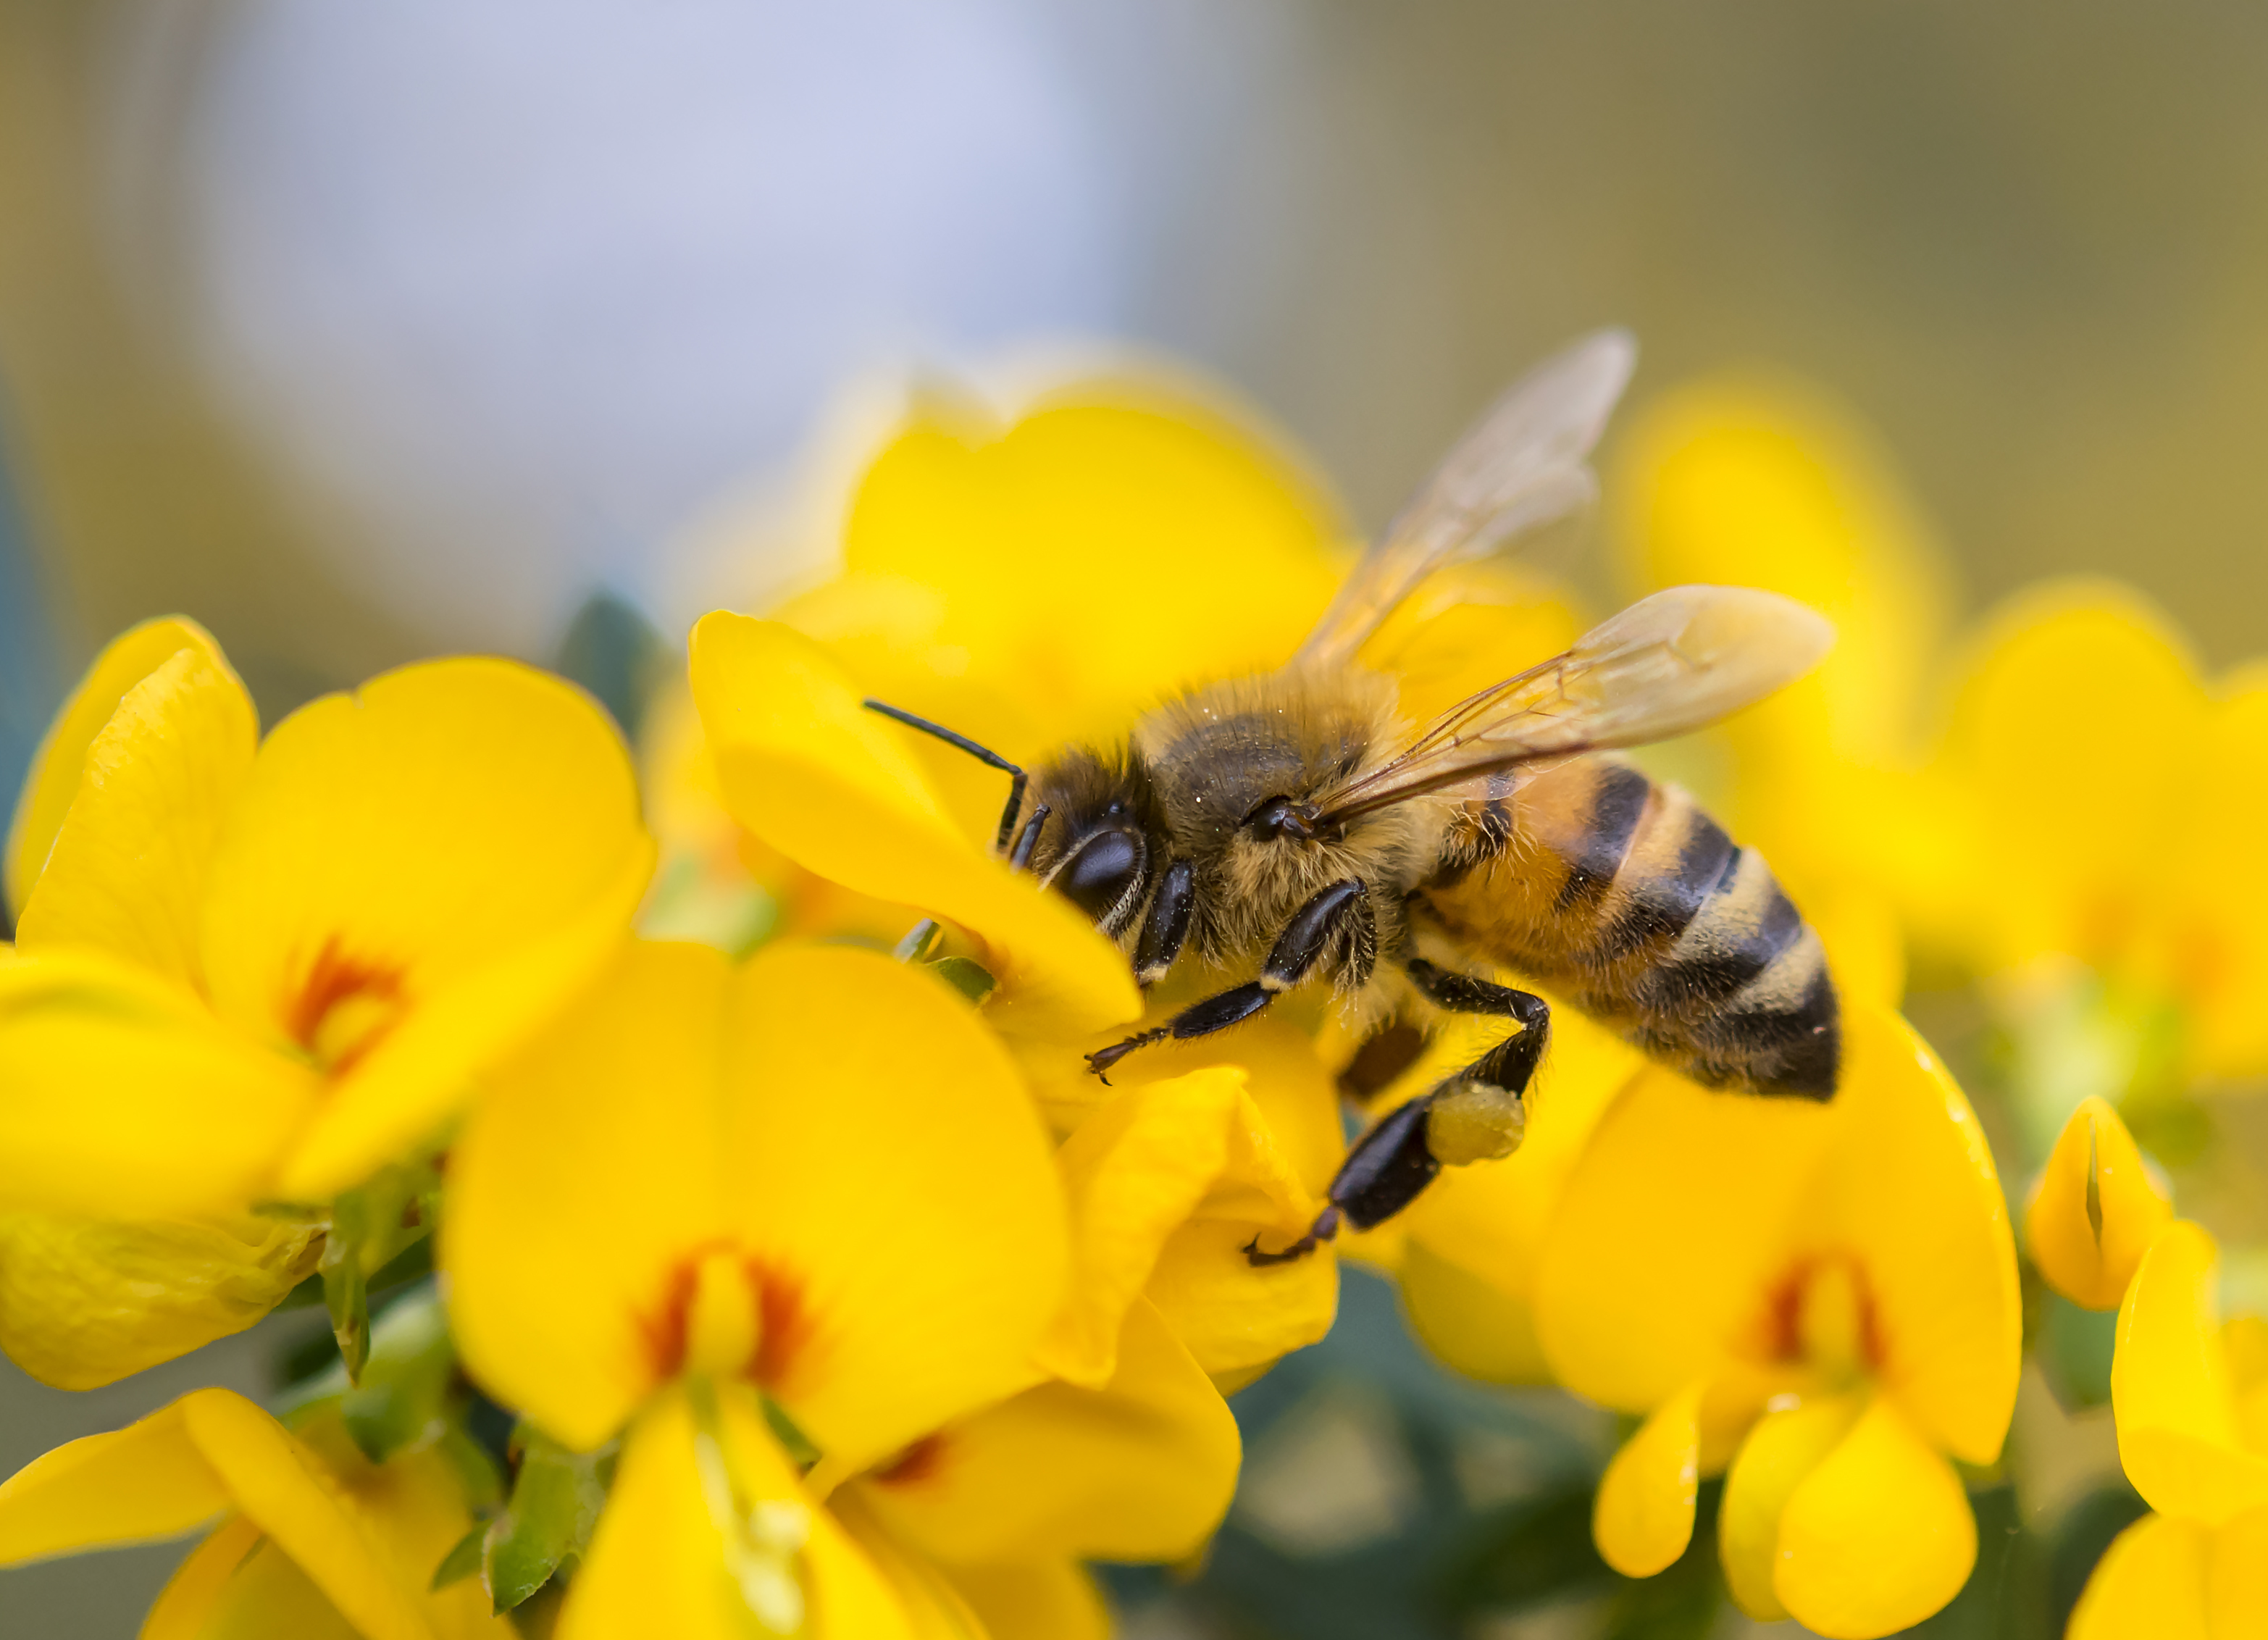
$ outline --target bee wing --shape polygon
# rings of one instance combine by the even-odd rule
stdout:
[[[1528,373],[1503,395],[1455,447],[1354,570],[1292,663],[1299,668],[1324,668],[1344,664],[1391,612],[1428,576],[1445,566],[1489,553],[1514,535],[1555,519],[1586,504],[1595,495],[1596,481],[1585,462],[1635,366],[1636,345],[1629,332],[1613,327],[1584,338]]]
[[[1332,797],[1323,819],[1338,820],[1541,761],[1658,740],[1689,732],[1764,697],[1811,669],[1833,644],[1833,626],[1816,612],[1780,595],[1756,589],[1693,585],[1653,593],[1594,629],[1563,653],[1470,697],[1440,717],[1393,758]]]

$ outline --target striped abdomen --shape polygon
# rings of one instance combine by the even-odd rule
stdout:
[[[1820,941],[1755,851],[1739,847],[1678,788],[1656,784],[1629,767],[1594,757],[1571,762],[1462,809],[1434,876],[1417,899],[1453,939],[1556,990],[1647,1051],[1707,1085],[1744,1085],[1760,1092],[1826,1099],[1835,1091],[1840,1046],[1837,1004]]]

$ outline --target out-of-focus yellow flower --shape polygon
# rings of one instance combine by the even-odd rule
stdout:
[[[1623,441],[1610,492],[1624,573],[1638,591],[1700,581],[1761,586],[1804,601],[1836,622],[1837,645],[1811,673],[1707,733],[1688,754],[1721,758],[1721,769],[1696,769],[1696,783],[1737,836],[1764,852],[1822,934],[1844,989],[1895,1002],[1903,980],[1896,914],[1906,886],[1937,870],[1948,841],[1933,827],[1917,824],[1912,777],[1921,761],[1918,717],[1943,642],[1951,605],[1943,557],[1899,486],[1888,460],[1851,419],[1815,392],[1789,383],[1735,377],[1698,381],[1650,401]]]
[[[473,1524],[463,1483],[446,1457],[431,1447],[374,1465],[360,1456],[335,1418],[292,1434],[257,1406],[226,1390],[199,1389],[120,1432],[86,1437],[47,1453],[0,1486],[0,1564],[179,1535],[218,1519],[219,1526],[180,1563],[140,1631],[151,1640],[224,1635],[289,1635],[313,1640],[509,1640],[516,1630],[492,1613],[475,1582],[431,1589],[435,1567]]]
[[[0,1341],[49,1379],[84,1387],[249,1324],[306,1273],[320,1214],[278,1227],[246,1217],[254,1205],[281,1201],[313,1210],[433,1134],[451,1117],[479,1070],[556,1009],[622,936],[652,859],[624,749],[601,712],[571,687],[511,662],[470,658],[416,665],[301,709],[261,741],[251,702],[210,638],[186,621],[137,627],[105,651],[50,731],[18,808],[6,856],[18,945],[0,981],[0,1287],[7,1296]]]
[[[2221,1325],[2215,1291],[2218,1256],[2212,1237],[2196,1224],[2178,1220],[2163,1230],[2145,1255],[2122,1304],[2111,1386],[2121,1459],[2129,1478],[2155,1511],[2124,1532],[2098,1564],[2073,1616],[2071,1640],[2119,1640],[2145,1636],[2176,1640],[2232,1640],[2268,1632],[2268,1324],[2248,1315]]]
[[[944,982],[866,951],[774,945],[739,969],[703,945],[634,945],[578,1017],[499,1074],[453,1151],[440,1257],[462,1357],[475,1379],[558,1439],[587,1450],[628,1426],[614,1491],[561,1619],[562,1636],[739,1634],[750,1619],[792,1633],[807,1607],[831,1633],[924,1633],[913,1599],[806,1486],[765,1419],[777,1405],[839,1474],[858,1474],[1035,1381],[1032,1349],[1062,1300],[1067,1261],[1064,1197],[1045,1133],[1005,1052]]]
[[[2244,668],[2209,688],[2165,618],[2118,585],[2079,580],[2038,587],[2010,601],[1986,625],[1957,699],[1933,800],[1968,833],[1931,905],[1935,937],[1988,974],[2060,960],[2081,963],[2113,987],[2149,1004],[2171,1005],[2185,1027],[2183,1070],[2193,1077],[2241,1077],[2268,1068],[2268,1018],[2257,1004],[2268,982],[2268,895],[2254,866],[2257,806],[2268,798],[2268,673]]]
[[[2126,1127],[2106,1100],[2089,1095],[2068,1121],[2035,1188],[2026,1218],[2026,1245],[2036,1267],[2056,1291],[2082,1307],[2105,1311],[2117,1307],[2146,1251],[2173,1216],[2169,1197],[2150,1173]]]
[[[1602,1555],[1627,1575],[1647,1576],[1674,1561],[1690,1538],[1697,1478],[1728,1466],[1719,1545],[1734,1600],[1760,1619],[1793,1615],[1820,1634],[1858,1640],[1918,1622],[1960,1590],[1976,1555],[1975,1523],[1950,1456],[1984,1464],[1997,1457],[2013,1408],[2021,1355],[2020,1300],[2012,1234],[1988,1150],[1966,1099],[1908,1026],[1876,1004],[1846,1010],[1845,1085],[1830,1106],[1711,1094],[1658,1068],[1640,1072],[1607,1112],[1565,1187],[1535,1278],[1535,1314],[1545,1358],[1569,1388],[1646,1420],[1609,1467],[1594,1522]]]

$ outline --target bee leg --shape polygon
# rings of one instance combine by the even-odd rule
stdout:
[[[1359,1230],[1370,1229],[1402,1210],[1437,1176],[1442,1165],[1427,1143],[1430,1112],[1440,1094],[1430,1093],[1400,1106],[1360,1138],[1348,1154],[1327,1191],[1328,1205],[1307,1234],[1278,1254],[1261,1251],[1257,1238],[1243,1249],[1248,1262],[1258,1268],[1305,1256],[1322,1242],[1334,1238],[1343,1221]]]
[[[1138,944],[1134,964],[1138,982],[1145,988],[1161,979],[1179,958],[1189,930],[1195,901],[1193,865],[1188,860],[1173,860],[1164,871]]]
[[[1278,994],[1305,979],[1337,937],[1367,923],[1370,913],[1364,884],[1351,878],[1331,885],[1315,894],[1292,916],[1272,947],[1258,979],[1197,1001],[1160,1026],[1086,1055],[1090,1069],[1100,1077],[1133,1050],[1168,1038],[1182,1040],[1205,1035],[1237,1024],[1264,1009]]]
[[[1516,1098],[1523,1096],[1549,1042],[1550,1006],[1541,997],[1448,971],[1421,959],[1413,959],[1405,968],[1421,995],[1446,1011],[1497,1015],[1513,1019],[1521,1027],[1436,1092],[1444,1092],[1455,1084],[1477,1084],[1501,1089]]]
[[[1418,959],[1407,967],[1420,993],[1445,1011],[1505,1016],[1514,1019],[1521,1028],[1459,1074],[1394,1110],[1355,1144],[1327,1191],[1329,1205],[1308,1234],[1278,1254],[1263,1253],[1255,1239],[1244,1251],[1256,1267],[1301,1256],[1336,1235],[1341,1221],[1367,1231],[1403,1210],[1433,1180],[1444,1165],[1461,1165],[1508,1154],[1517,1146],[1525,1127],[1524,1094],[1548,1042],[1550,1009],[1543,998],[1447,971]]]

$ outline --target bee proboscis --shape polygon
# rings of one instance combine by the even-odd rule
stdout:
[[[1097,1075],[1153,1042],[1206,1035],[1254,1017],[1292,987],[1330,983],[1369,1021],[1422,1022],[1445,1012],[1502,1016],[1512,1028],[1472,1064],[1390,1113],[1351,1148],[1309,1232],[1284,1247],[1246,1249],[1256,1264],[1299,1258],[1347,1223],[1367,1229],[1403,1209],[1447,1166],[1510,1153],[1525,1127],[1525,1096],[1550,1036],[1550,1007],[1542,997],[1464,971],[1502,967],[1543,986],[1704,1085],[1823,1100],[1835,1092],[1841,1055],[1837,999],[1820,942],[1757,854],[1738,846],[1683,793],[1603,754],[1692,731],[1763,697],[1814,666],[1833,640],[1829,622],[1794,601],[1756,589],[1686,585],[1646,597],[1548,658],[1412,729],[1398,720],[1394,680],[1357,663],[1364,642],[1427,577],[1570,512],[1595,493],[1587,460],[1635,363],[1628,335],[1610,329],[1581,341],[1521,379],[1483,416],[1354,570],[1303,647],[1278,671],[1194,688],[1140,717],[1121,746],[1064,748],[1028,774],[921,718],[868,702],[1016,774],[998,841],[1011,864],[1064,893],[1127,951],[1145,988],[1189,954],[1251,976],[1087,1057]]]

